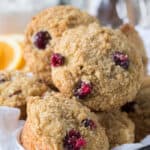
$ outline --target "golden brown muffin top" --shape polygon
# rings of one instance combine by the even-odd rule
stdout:
[[[125,35],[119,30],[113,30],[108,28],[102,27],[98,27],[100,26],[94,23],[87,27],[83,26],[76,28],[68,30],[64,33],[59,42],[55,48],[54,53],[59,54],[64,57],[66,62],[58,67],[52,66],[52,78],[53,82],[58,89],[63,93],[70,96],[76,96],[82,103],[95,110],[109,110],[121,106],[127,102],[132,101],[135,96],[141,85],[144,72],[143,69],[142,59],[139,53],[133,50],[134,48],[128,41]],[[89,92],[85,93],[82,92],[82,86],[89,88]]]
[[[103,150],[107,150],[108,148],[108,140],[105,133],[104,129],[102,128],[98,122],[96,115],[91,112],[90,111],[90,110],[78,102],[73,99],[68,99],[61,95],[62,94],[51,93],[47,93],[46,95],[41,98],[39,97],[31,97],[29,101],[27,110],[28,116],[27,122],[30,123],[30,127],[36,136],[42,139],[44,139],[47,144],[53,143],[60,150],[66,148],[66,149],[70,146],[76,146],[72,144],[74,143],[69,144],[69,139],[70,141],[73,135],[77,139],[73,142],[77,142],[80,138],[84,144],[78,148],[83,148],[86,150],[96,150],[100,149]]]

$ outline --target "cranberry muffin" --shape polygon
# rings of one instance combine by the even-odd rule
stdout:
[[[135,48],[135,50],[139,51],[139,52],[142,57],[142,61],[144,66],[145,72],[146,74],[147,72],[147,67],[148,59],[146,54],[146,50],[145,49],[144,44],[140,36],[133,26],[129,24],[125,24],[120,27],[121,30],[125,35],[129,41]]]
[[[100,26],[94,23],[86,27],[82,26],[72,29],[65,31],[61,38],[59,42],[55,47],[54,52],[51,57],[51,67],[52,78],[53,82],[58,89],[65,95],[69,97],[75,96],[80,102],[92,109],[97,111],[102,110],[102,111],[117,108],[134,99],[137,93],[140,88],[144,72],[143,69],[142,59],[140,55],[128,41],[125,35],[119,30],[115,30],[103,27],[98,27]],[[56,63],[56,59],[59,63]]]
[[[42,97],[31,97],[28,103],[27,109],[28,117],[22,132],[21,139],[23,145],[26,150],[65,150],[108,150],[109,148],[108,140],[104,129],[98,122],[97,116],[87,108],[78,102],[73,99],[71,100],[66,98],[59,94],[52,93],[48,93]]]
[[[29,24],[26,30],[25,43],[25,54],[24,54],[27,64],[29,71],[32,71],[37,74],[40,78],[45,80],[46,82],[51,83],[51,76],[50,71],[51,73],[50,63],[50,59],[51,53],[53,49],[53,40],[57,38],[61,37],[64,31],[77,26],[81,25],[81,24],[86,26],[87,25],[93,22],[97,22],[97,20],[93,17],[84,12],[83,12],[78,9],[71,6],[56,6],[51,8],[50,8],[43,11],[36,15]]]
[[[16,107],[21,109],[21,118],[24,119],[25,119],[26,115],[26,107],[27,97],[30,96],[41,96],[48,88],[45,84],[41,82],[38,78],[31,73],[27,73],[14,71],[12,72],[0,72],[0,106],[5,106]]]
[[[140,141],[141,140],[146,136],[150,134],[150,77],[145,77],[144,81],[140,90],[136,97],[134,102],[126,104],[127,105],[123,106],[122,110],[128,112],[129,116],[133,121],[135,124],[135,135],[136,141]]]
[[[107,135],[109,140],[110,146],[112,148],[116,146],[128,143],[132,143],[134,142],[135,134],[135,126],[134,124],[128,116],[127,113],[122,112],[118,110],[117,111],[109,112],[102,112],[96,113],[99,119],[99,121],[106,130]]]

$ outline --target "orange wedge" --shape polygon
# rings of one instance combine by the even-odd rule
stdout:
[[[22,69],[24,67],[25,63],[23,57],[23,50],[21,42],[22,43],[23,43],[23,39],[22,37],[24,36],[18,35],[19,36],[15,35],[9,35],[5,36],[0,36],[0,70],[11,70]]]

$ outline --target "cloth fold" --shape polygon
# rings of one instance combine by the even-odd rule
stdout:
[[[139,149],[147,146],[150,145],[150,135],[145,138],[139,143],[129,144],[125,144],[112,149],[113,150],[138,150]]]
[[[25,121],[19,121],[20,111],[20,110],[16,108],[13,108],[2,106],[0,108],[0,150],[24,150],[24,148],[20,145],[19,141],[19,137],[23,126]]]

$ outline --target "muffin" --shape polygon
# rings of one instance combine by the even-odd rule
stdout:
[[[128,41],[125,35],[119,30],[115,30],[103,27],[99,27],[95,22],[86,27],[82,26],[72,29],[65,31],[61,38],[59,42],[55,47],[54,52],[51,57],[51,67],[52,78],[54,85],[58,88],[60,92],[69,97],[75,96],[79,101],[93,110],[97,111],[101,110],[104,111],[108,111],[112,109],[117,108],[134,99],[137,93],[140,88],[144,72],[143,67],[142,60],[140,55]]]
[[[36,15],[29,24],[26,30],[25,43],[25,53],[24,55],[29,71],[32,71],[38,75],[38,76],[49,84],[53,84],[51,82],[51,74],[50,57],[53,50],[53,40],[58,38],[62,36],[63,32],[71,28],[74,28],[80,25],[85,25],[85,26],[93,22],[98,22],[95,18],[91,16],[86,13],[81,11],[78,9],[71,6],[57,6],[50,8],[43,11]]]
[[[146,74],[147,72],[147,68],[148,58],[146,54],[146,50],[145,49],[144,44],[140,36],[133,26],[129,24],[125,24],[120,27],[121,30],[125,35],[129,41],[135,48],[135,50],[139,51],[139,52],[142,57],[142,61],[144,66],[145,72]]]
[[[24,119],[25,119],[26,115],[26,107],[27,97],[30,96],[41,96],[48,88],[45,84],[41,82],[38,78],[31,73],[28,73],[13,71],[9,72],[0,72],[0,106],[3,106],[16,107],[21,109],[21,118]]]
[[[146,77],[144,80],[142,87],[139,92],[134,102],[126,104],[122,109],[124,111],[128,112],[129,116],[133,121],[135,124],[135,135],[136,141],[140,141],[141,140],[150,133],[150,77]]]
[[[134,132],[135,126],[134,124],[128,116],[127,113],[122,112],[118,110],[117,111],[109,112],[102,112],[96,113],[99,119],[99,121],[106,130],[107,135],[109,140],[110,147],[112,148],[116,146],[128,143],[133,143],[134,141],[135,134]]]
[[[23,145],[26,150],[34,150],[38,149],[43,150],[82,150],[80,149],[89,150],[108,150],[109,148],[108,140],[104,129],[98,122],[96,115],[87,108],[78,102],[73,99],[72,100],[68,99],[63,96],[59,94],[54,93],[50,93],[40,97],[31,97],[28,103],[27,109],[28,117],[22,132],[21,139]]]

